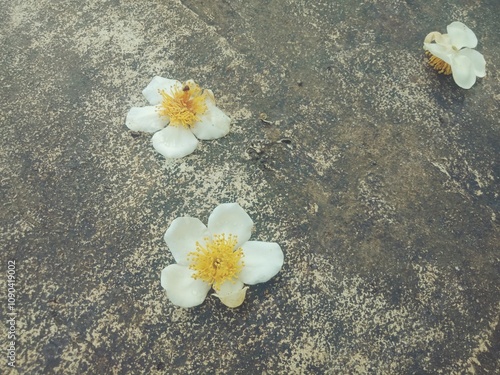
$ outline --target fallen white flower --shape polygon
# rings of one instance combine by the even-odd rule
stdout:
[[[153,133],[152,142],[155,149],[164,156],[168,158],[179,158],[191,154],[196,148],[198,144],[198,139],[205,140],[217,139],[227,134],[230,128],[230,118],[221,111],[215,104],[214,96],[211,90],[204,90],[192,80],[182,83],[176,80],[168,79],[155,76],[142,93],[151,105],[143,107],[132,107],[127,115],[126,122],[127,127],[132,130]]]
[[[424,41],[424,48],[429,55],[429,63],[439,72],[447,75],[452,74],[453,78],[457,85],[463,88],[468,89],[472,87],[476,81],[476,77],[485,77],[485,60],[482,54],[473,49],[477,46],[478,41],[475,35],[467,26],[460,22],[452,22],[447,28],[448,34],[442,34],[438,32],[432,32],[427,35]]]
[[[246,212],[236,203],[225,203],[215,208],[209,217],[207,227],[197,218],[185,217],[175,218],[163,236],[177,264],[172,264],[163,269],[161,276],[161,285],[166,290],[167,296],[174,305],[187,308],[202,304],[212,286],[215,290],[217,297],[228,307],[237,307],[243,303],[248,288],[245,284],[252,285],[268,281],[279,272],[283,264],[284,256],[279,244],[270,242],[249,241],[254,223]]]

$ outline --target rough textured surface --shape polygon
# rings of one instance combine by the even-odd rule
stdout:
[[[422,0],[332,1],[274,0],[96,1],[2,0],[0,88],[2,272],[6,276],[7,260],[16,260],[17,322],[17,369],[8,369],[4,355],[0,367],[21,374],[133,374],[138,373],[303,374],[491,374],[500,372],[500,188],[499,4],[497,0],[446,0],[437,4]],[[205,221],[217,203],[238,201],[257,223],[253,239],[280,242],[287,258],[282,272],[269,283],[250,288],[245,305],[232,311],[211,296],[198,308],[184,311],[169,304],[158,282],[161,269],[173,261],[161,237],[173,218],[186,214]],[[166,161],[150,147],[150,135],[129,132],[123,123],[129,107],[146,104],[140,92],[154,75],[184,80],[192,78],[215,93],[219,105],[233,120],[231,134],[217,141],[203,141],[195,153],[183,159]],[[423,37],[432,30],[444,32],[447,24],[456,19],[466,23],[479,37],[478,49],[487,59],[487,75],[470,90],[459,89],[450,77],[438,76],[426,63],[422,48]],[[0,325],[2,348],[6,348],[8,324]],[[6,291],[3,287],[1,317],[6,322]],[[264,112],[270,124],[258,120]]]

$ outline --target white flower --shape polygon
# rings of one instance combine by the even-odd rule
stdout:
[[[238,203],[220,204],[212,211],[206,227],[199,219],[188,217],[176,218],[166,231],[164,238],[177,264],[168,265],[161,273],[161,285],[167,291],[167,296],[173,304],[186,308],[193,307],[203,303],[211,287],[215,289],[217,297],[228,307],[237,307],[243,303],[248,288],[244,284],[252,285],[268,281],[280,271],[284,260],[283,252],[277,243],[254,241],[249,241],[253,226],[253,221]]]
[[[168,79],[155,76],[142,93],[151,105],[143,107],[132,107],[127,115],[126,124],[130,130],[153,133],[152,142],[155,149],[164,156],[168,158],[180,158],[193,152],[198,144],[198,139],[207,140],[220,138],[229,132],[230,124],[230,118],[221,111],[215,104],[214,96],[211,90],[203,90],[192,80],[182,83],[176,80]]]
[[[447,34],[442,34],[438,32],[432,32],[427,35],[424,41],[424,48],[430,55],[430,64],[440,73],[449,74],[453,74],[453,78],[457,85],[463,88],[468,89],[472,87],[476,81],[476,77],[485,77],[485,60],[482,54],[473,49],[477,46],[478,41],[475,35],[467,26],[460,22],[453,22],[447,26]]]

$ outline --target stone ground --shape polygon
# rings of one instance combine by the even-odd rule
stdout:
[[[6,286],[8,260],[16,261],[16,369],[7,368],[7,286],[2,288],[1,317],[2,373],[27,374],[490,374],[500,373],[500,126],[498,118],[500,107],[500,3],[496,0],[449,0],[436,3],[423,0],[317,0],[210,0],[90,1],[2,0],[0,75],[1,173],[1,262]],[[211,296],[198,308],[182,310],[169,303],[158,282],[161,269],[174,261],[161,237],[173,219],[184,214],[206,220],[217,203],[239,202],[256,222],[253,239],[280,242],[285,254],[285,265],[277,278],[250,289],[245,304],[231,311]],[[214,91],[220,107],[232,118],[232,133],[219,140],[202,142],[194,154],[179,160],[165,160],[150,146],[150,135],[130,132],[123,123],[129,107],[147,104],[140,92],[155,75],[184,80],[191,78]],[[444,31],[454,19],[466,23],[479,37],[478,49],[487,59],[487,76],[469,90],[459,89],[450,77],[439,76],[427,65],[421,44],[428,31]],[[267,124],[258,118],[265,112]]]

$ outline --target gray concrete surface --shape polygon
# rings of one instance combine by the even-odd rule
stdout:
[[[500,372],[500,206],[499,119],[500,3],[496,0],[449,0],[436,3],[420,0],[327,1],[281,0],[31,1],[2,1],[0,73],[2,280],[1,337],[3,374],[492,374]],[[161,269],[174,261],[161,237],[172,219],[185,214],[205,221],[218,203],[238,201],[256,222],[254,239],[280,242],[285,253],[285,266],[271,282],[251,288],[242,307],[232,311],[210,296],[198,309],[182,310],[169,303],[158,282]],[[150,135],[131,133],[123,124],[129,107],[146,104],[140,92],[154,75],[183,80],[191,78],[214,91],[219,106],[233,119],[231,134],[219,140],[202,142],[197,152],[183,159],[166,161],[150,146]],[[487,76],[469,90],[459,89],[450,77],[438,76],[427,64],[421,45],[428,31],[444,31],[451,21],[461,20],[475,32],[487,63]],[[16,369],[7,366],[7,260],[16,260]],[[271,124],[258,120],[264,112]]]

